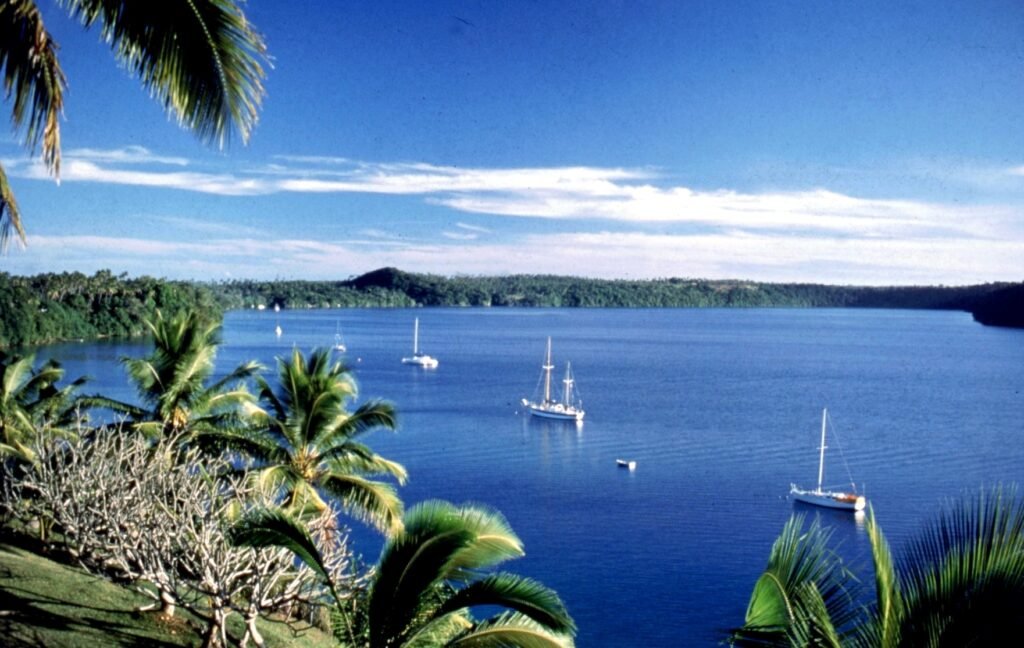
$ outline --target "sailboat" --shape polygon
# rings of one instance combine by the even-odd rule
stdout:
[[[795,484],[791,484],[790,494],[794,500],[825,507],[846,510],[859,511],[865,508],[866,504],[865,497],[854,492],[850,493],[838,491],[826,491],[822,489],[822,484],[824,472],[824,461],[826,445],[827,418],[827,408],[823,410],[817,487],[813,490],[800,489]]]
[[[415,318],[414,327],[414,342],[413,355],[402,358],[401,362],[405,364],[412,364],[420,366],[424,368],[434,368],[438,366],[439,360],[419,351],[418,342],[418,337],[419,325],[418,318]]]
[[[542,366],[542,378],[544,382],[544,396],[542,401],[534,402],[524,398],[522,404],[531,415],[550,419],[582,421],[585,414],[578,396],[574,395],[574,380],[571,369],[571,364],[567,362],[562,395],[560,400],[551,399],[551,373],[554,368],[551,357],[551,338],[548,336],[545,360]]]
[[[336,332],[334,338],[334,342],[333,346],[334,350],[344,353],[347,349],[340,331],[340,322],[336,326]]]
[[[279,315],[276,315],[277,319],[277,323],[275,327],[275,333],[277,337],[281,337],[283,331],[280,325],[279,320]],[[280,310],[279,304],[275,304],[274,307],[275,314],[279,314]]]

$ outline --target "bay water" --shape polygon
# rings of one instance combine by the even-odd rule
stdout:
[[[941,502],[991,485],[1024,482],[1024,331],[984,327],[958,312],[831,309],[391,309],[242,311],[227,314],[217,365],[222,373],[250,358],[264,362],[273,377],[275,357],[332,344],[340,326],[363,398],[382,398],[395,402],[401,419],[398,433],[377,432],[366,439],[375,452],[406,465],[411,481],[400,491],[407,506],[432,498],[483,504],[501,510],[525,544],[527,556],[504,566],[558,590],[579,626],[579,646],[676,646],[717,644],[724,629],[741,624],[749,594],[767,559],[771,544],[793,511],[824,516],[843,557],[869,578],[870,555],[862,516],[805,508],[786,499],[790,484],[815,485],[822,408],[828,407],[833,424],[826,464],[825,484],[846,487],[852,478],[866,494],[895,550],[938,511]],[[41,349],[38,356],[59,358],[71,377],[94,376],[86,390],[124,399],[135,398],[117,358],[147,354],[146,342],[59,344]],[[587,415],[582,425],[533,419],[523,414],[520,398],[534,396],[548,335],[552,337],[557,380],[570,359]],[[414,316],[420,318],[420,348],[441,361],[433,371],[399,363],[411,353]],[[381,546],[376,534],[355,524],[356,549],[373,562]],[[638,462],[634,472],[617,467],[619,458]]]

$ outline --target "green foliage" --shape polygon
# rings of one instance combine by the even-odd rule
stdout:
[[[371,478],[380,475],[394,478],[402,485],[407,477],[404,467],[373,453],[360,439],[376,429],[395,429],[397,423],[393,406],[382,401],[367,401],[350,412],[346,407],[357,394],[356,383],[348,367],[332,358],[330,350],[315,350],[306,357],[296,348],[289,359],[278,359],[279,374],[276,389],[261,377],[256,378],[261,390],[259,396],[265,408],[251,412],[251,424],[246,429],[202,431],[194,440],[206,448],[232,450],[251,461],[249,468],[256,479],[273,496],[280,498],[292,512],[321,511],[327,507],[325,496],[339,503],[345,512],[390,534],[401,528],[402,504],[393,485]]]
[[[292,308],[426,306],[611,307],[653,308],[670,307],[844,307],[966,309],[979,297],[999,288],[1000,284],[959,287],[861,287],[808,284],[771,284],[746,281],[668,278],[652,280],[608,280],[546,275],[466,276],[445,277],[436,275],[406,273],[394,268],[382,268],[349,280],[332,282],[235,280],[210,285],[224,308],[249,308],[278,305]]]
[[[787,523],[772,548],[766,570],[757,581],[748,606],[744,626],[734,631],[731,638],[734,645],[748,646],[769,646],[810,645],[838,646],[840,641],[839,631],[855,617],[855,608],[850,591],[854,578],[828,546],[831,532],[821,527],[819,519],[815,519],[805,531],[804,516],[794,516]]]
[[[130,279],[123,275],[116,277],[108,271],[101,271],[91,276],[78,273],[43,274],[30,277],[19,277],[0,272],[0,348],[13,348],[68,340],[133,337],[148,334],[144,321],[155,318],[158,309],[169,315],[185,310],[209,313],[219,317],[220,309],[215,305],[212,293],[206,287],[185,282],[172,282],[146,277]]]
[[[57,384],[64,376],[64,371],[56,361],[50,360],[37,369],[32,355],[23,357],[10,355],[0,351],[0,459],[9,457],[28,462],[36,460],[32,447],[41,435],[54,434],[73,434],[73,429],[79,420],[75,391],[86,381],[80,378],[58,389]]]
[[[846,594],[835,599],[839,604],[832,605],[834,587],[821,583],[842,583],[848,579],[844,565],[827,549],[828,534],[814,524],[806,534],[798,532],[803,525],[799,517],[792,518],[773,548],[767,571],[758,579],[748,608],[746,624],[729,635],[732,645],[803,646],[850,646],[854,648],[932,648],[1004,645],[1009,638],[1024,635],[1024,616],[1019,613],[1020,600],[1024,600],[1024,503],[1013,489],[994,488],[973,498],[947,504],[937,519],[911,540],[901,561],[896,562],[872,512],[867,526],[875,564],[875,600],[867,609],[853,609]]]
[[[517,275],[498,277],[448,277],[408,273],[386,267],[346,281],[268,281],[236,280],[214,283],[178,282],[143,277],[131,279],[102,270],[91,277],[78,273],[46,274],[30,277],[0,276],[0,348],[48,343],[65,340],[139,336],[149,333],[141,322],[154,317],[157,308],[169,315],[183,310],[200,311],[218,316],[223,310],[280,306],[290,308],[330,308],[455,306],[688,308],[693,307],[853,307],[975,310],[978,321],[1013,325],[1020,318],[1020,284],[990,284],[961,287],[864,287],[764,283],[670,278],[644,281],[591,279],[542,275]],[[987,313],[996,313],[990,322]]]
[[[153,335],[154,348],[150,355],[142,358],[123,358],[122,362],[144,405],[140,407],[97,396],[86,400],[90,405],[109,408],[131,417],[132,427],[153,436],[186,432],[191,435],[212,431],[230,430],[243,426],[246,412],[254,408],[255,399],[243,383],[261,369],[261,365],[254,361],[243,363],[219,380],[209,384],[214,372],[214,360],[220,340],[220,323],[206,320],[198,311],[183,312],[167,319],[158,310],[155,319],[144,322]]]
[[[479,506],[457,506],[441,501],[426,501],[407,511],[402,531],[390,538],[373,573],[368,599],[362,601],[363,615],[351,613],[339,599],[337,616],[346,630],[340,636],[353,642],[356,636],[364,637],[368,648],[415,648],[433,646],[560,648],[573,645],[575,625],[557,594],[534,580],[507,573],[484,573],[490,568],[523,554],[522,543],[499,513]],[[282,512],[253,512],[234,526],[233,541],[251,546],[289,547],[305,563],[324,575],[323,562],[307,531],[295,517]],[[478,623],[470,616],[470,609],[482,606],[506,610]]]

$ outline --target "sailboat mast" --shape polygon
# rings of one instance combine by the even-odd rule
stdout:
[[[418,316],[414,321],[414,356],[418,354]]]
[[[542,368],[545,370],[545,382],[544,401],[545,403],[550,402],[551,378],[551,372],[553,368],[551,361],[551,339],[549,335],[547,342],[547,346],[545,363]]]
[[[818,479],[817,491],[820,493],[822,488],[824,460],[826,433],[827,408],[823,409],[821,438]]]
[[[571,363],[567,362],[567,365],[565,377],[563,381],[564,386],[563,389],[563,404],[567,407],[569,407],[571,403],[571,394],[573,381],[571,375]]]

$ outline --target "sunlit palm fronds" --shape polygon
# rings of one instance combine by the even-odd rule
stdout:
[[[857,611],[850,590],[854,577],[828,546],[832,531],[823,528],[817,518],[805,529],[804,517],[796,514],[786,524],[772,548],[767,567],[757,582],[748,605],[744,627],[732,631],[730,639],[735,646],[779,646],[802,645],[801,641],[814,637],[822,645],[839,645],[839,630],[854,619]]]

